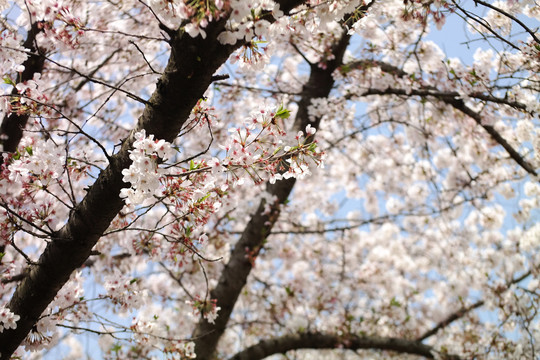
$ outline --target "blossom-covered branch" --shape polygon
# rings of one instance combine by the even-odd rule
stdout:
[[[225,330],[228,321],[240,293],[245,285],[257,255],[263,247],[266,239],[270,234],[273,226],[280,214],[280,208],[288,198],[295,184],[295,179],[288,179],[277,183],[267,185],[267,191],[274,199],[270,204],[263,200],[245,228],[240,239],[234,249],[229,262],[225,268],[216,287],[211,292],[210,297],[216,300],[221,309],[219,316],[214,325],[204,321],[199,322],[198,326],[194,333],[197,355],[201,359],[210,359],[214,352],[218,341]],[[344,33],[340,38],[336,39],[332,47],[332,52],[335,57],[323,70],[315,64],[311,64],[309,81],[303,86],[302,96],[298,104],[299,108],[295,120],[295,129],[302,129],[311,124],[315,129],[319,126],[320,120],[310,121],[308,114],[308,107],[313,99],[326,97],[330,92],[334,83],[332,73],[341,63],[344,52],[348,44],[350,36]]]
[[[264,340],[232,356],[229,360],[256,360],[263,359],[272,355],[285,353],[292,350],[313,349],[326,349],[371,350],[381,350],[393,352],[400,354],[408,354],[417,355],[427,359],[460,360],[459,356],[438,352],[433,347],[423,344],[418,341],[395,338],[391,338],[350,335],[343,336],[325,333],[316,333],[307,332],[295,334],[287,335],[277,338]]]
[[[480,126],[500,145],[506,150],[510,157],[526,171],[533,176],[537,175],[536,169],[517,151],[508,142],[494,127],[484,121],[481,113],[475,111],[463,101],[463,94],[453,91],[440,91],[432,86],[420,84],[417,89],[413,83],[412,87],[402,89],[390,86],[385,89],[378,88],[365,90],[360,94],[350,94],[349,97],[354,96],[385,95],[395,95],[407,97],[414,96],[419,96],[423,98],[427,98],[431,97],[442,101],[470,117]],[[466,95],[471,98],[483,101],[506,105],[524,111],[532,111],[533,113],[538,110],[530,110],[525,104],[504,98],[499,98],[492,95],[487,95],[480,93],[474,92]],[[368,69],[372,66],[380,67],[381,70],[397,76],[403,79],[412,79],[413,76],[396,67],[389,64],[377,62],[363,62],[355,62],[353,65]]]

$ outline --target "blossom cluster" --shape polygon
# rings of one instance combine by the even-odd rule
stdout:
[[[51,139],[47,140],[35,139],[26,137],[21,140],[20,148],[15,154],[5,155],[0,174],[0,199],[5,202],[9,202],[18,215],[13,217],[13,213],[2,212],[0,230],[0,237],[7,242],[14,229],[25,229],[29,223],[49,229],[55,229],[59,222],[57,215],[61,208],[56,205],[47,192],[62,181],[61,177],[64,172],[65,162],[65,155]]]
[[[88,316],[88,310],[83,296],[84,292],[83,284],[84,278],[79,270],[71,275],[70,279],[57,294],[54,301],[49,305],[33,328],[24,340],[22,344],[27,351],[36,351],[44,349],[53,345],[58,341],[60,334],[58,324],[69,321],[75,324],[82,320],[86,320]]]
[[[117,273],[107,277],[104,283],[104,286],[107,292],[106,297],[111,299],[115,305],[119,305],[122,314],[132,309],[137,309],[144,303],[146,296],[146,290],[139,291],[137,284],[137,279],[129,278],[123,275]]]
[[[20,318],[20,316],[15,314],[9,310],[9,309],[4,306],[0,307],[0,333],[4,331],[4,329],[16,329],[17,325],[16,323]]]
[[[244,127],[237,127],[229,129],[230,136],[227,143],[219,146],[226,152],[224,159],[213,158],[209,161],[191,161],[189,169],[183,169],[179,172],[159,168],[159,162],[167,160],[172,154],[172,145],[164,140],[155,140],[153,135],[146,136],[145,130],[136,133],[133,148],[130,152],[130,158],[133,162],[128,169],[122,169],[123,181],[131,183],[131,187],[122,189],[120,195],[129,204],[136,205],[155,197],[170,197],[171,195],[188,200],[179,190],[185,191],[194,185],[192,181],[186,178],[192,173],[196,174],[210,170],[214,173],[224,172],[232,178],[234,186],[244,184],[246,175],[256,183],[269,179],[272,184],[277,180],[291,178],[302,178],[310,174],[309,166],[310,160],[318,166],[322,165],[323,154],[312,140],[316,130],[309,124],[304,131],[299,131],[291,141],[280,124],[289,116],[289,111],[281,107],[277,109],[266,108],[251,113]],[[191,195],[200,195],[188,198],[193,203],[215,190],[214,179],[199,180],[197,186],[190,191]]]
[[[13,72],[20,72],[24,71],[24,66],[22,64],[28,57],[21,44],[21,35],[13,33],[7,30],[0,33],[0,74],[9,74]]]
[[[241,345],[280,335],[275,331],[318,331],[415,339],[454,314],[459,318],[440,327],[425,343],[465,358],[480,356],[488,358],[535,357],[540,341],[537,315],[540,226],[534,222],[540,203],[540,187],[535,176],[527,177],[482,126],[491,126],[537,170],[540,160],[537,111],[538,47],[533,35],[509,36],[507,46],[476,50],[470,61],[448,57],[435,41],[427,41],[431,23],[439,29],[458,6],[446,0],[367,1],[357,0],[310,0],[285,13],[273,0],[161,0],[82,3],[70,9],[66,0],[12,1],[24,11],[10,11],[0,37],[0,67],[6,82],[0,102],[1,113],[31,116],[18,152],[5,156],[0,175],[0,245],[6,249],[0,261],[3,300],[11,295],[29,260],[34,260],[80,200],[95,191],[85,192],[107,160],[101,155],[92,156],[96,143],[108,150],[127,137],[133,141],[130,166],[121,172],[127,188],[120,190],[126,205],[97,243],[83,270],[107,291],[97,298],[85,300],[80,271],[64,285],[23,343],[28,351],[67,345],[80,332],[98,331],[105,357],[118,358],[182,358],[195,358],[194,343],[185,341],[197,323],[216,323],[221,300],[199,295],[215,287],[225,265],[234,263],[237,238],[261,234],[248,228],[253,216],[269,216],[260,248],[246,248],[240,258],[255,263],[216,352],[230,357]],[[164,72],[169,46],[166,27],[180,30],[176,39],[192,37],[218,51],[240,47],[228,60],[234,81],[214,83],[186,120],[179,143],[169,143],[143,131],[128,135],[143,108],[129,102],[155,90],[155,78]],[[35,24],[40,28],[34,43],[48,55],[43,71],[24,83],[19,80],[29,53],[21,46],[27,31]],[[335,50],[347,29],[352,38],[339,70],[324,75],[334,82],[328,97],[309,99],[313,91],[307,78],[342,60]],[[494,33],[478,22],[471,21],[491,43],[500,34],[524,30],[501,11],[483,11]],[[258,186],[290,178],[305,178],[327,155],[319,150],[319,143],[332,159],[329,168],[295,186],[283,205],[273,186]],[[540,11],[531,1],[508,0],[489,3],[518,18]],[[19,316],[0,306],[0,331],[16,327]],[[494,319],[488,324],[477,311],[459,311],[481,300]],[[299,114],[293,126],[286,108],[264,106],[278,98]],[[100,316],[120,309],[120,316],[133,309],[133,322]],[[211,22],[226,16],[217,35]],[[300,360],[316,356],[304,349],[296,354]],[[461,102],[471,110],[466,114],[456,108]],[[24,36],[15,35],[14,23]],[[95,313],[85,310],[96,303]],[[483,121],[470,118],[476,113]]]
[[[40,139],[36,140],[29,138],[21,140],[22,150],[15,155],[8,166],[9,174],[8,180],[12,182],[26,181],[31,177],[36,186],[46,186],[49,181],[53,179],[58,179],[63,171],[65,160],[65,155],[57,145],[50,139],[45,141]],[[1,188],[6,189],[3,185]]]
[[[247,174],[256,184],[268,179],[272,184],[277,180],[291,178],[302,178],[310,174],[309,165],[311,161],[317,165],[322,166],[324,153],[320,152],[313,140],[313,135],[317,130],[308,124],[304,132],[299,130],[293,139],[289,138],[283,128],[283,120],[289,117],[289,111],[280,106],[278,109],[267,108],[252,112],[246,120],[246,126],[228,129],[230,136],[227,143],[219,146],[226,151],[225,159],[220,161],[216,157],[212,161],[212,167],[217,168],[224,167],[230,172],[236,184],[242,184],[244,180],[242,173]]]
[[[165,348],[164,352],[167,357],[165,358],[172,360],[181,360],[192,359],[196,358],[195,347],[195,343],[193,342],[178,341],[171,344]]]
[[[193,311],[192,315],[196,317],[200,315],[210,323],[214,324],[216,319],[218,316],[218,312],[221,308],[217,304],[217,299],[205,300],[201,300],[200,296],[196,296],[194,300],[187,300],[186,303],[192,307]]]
[[[166,160],[174,153],[170,144],[163,140],[154,140],[154,135],[150,134],[147,138],[145,130],[135,133],[135,140],[133,144],[133,150],[130,151],[130,158],[133,162],[128,169],[122,170],[123,177],[123,181],[131,183],[131,187],[122,189],[119,197],[125,198],[127,204],[140,204],[154,196],[162,196],[162,190],[160,187],[160,180],[165,171],[158,166],[158,159]]]
[[[219,19],[224,15],[229,6],[229,0],[208,1],[194,0],[187,1],[151,0],[149,3],[154,12],[161,17],[166,25],[172,28],[178,27],[184,20],[186,23],[183,28],[186,33],[193,37],[201,36],[206,39],[206,34],[205,29],[211,21]]]
[[[272,33],[281,34],[286,26],[286,22],[282,23],[280,21],[283,17],[283,11],[281,11],[278,4],[266,1],[252,2],[237,0],[230,2],[231,11],[226,26],[225,30],[218,35],[217,40],[224,45],[233,45],[239,42],[243,43],[243,45],[232,58],[231,62],[239,64],[239,69],[244,70],[249,70],[262,69],[270,60],[269,56],[271,52],[267,51],[268,47],[262,48],[260,45],[264,43],[274,35]],[[270,13],[277,21],[273,23],[264,18],[263,13],[267,17]]]
[[[80,17],[73,13],[73,9],[62,1],[52,1],[46,0],[42,1],[32,2],[30,5],[38,21],[37,23],[38,27],[44,34],[43,40],[48,43],[46,46],[52,49],[63,49],[70,50],[79,46],[80,39],[84,34],[83,30],[84,25]]]

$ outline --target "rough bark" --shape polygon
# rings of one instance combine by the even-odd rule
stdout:
[[[29,50],[30,54],[25,62],[23,63],[24,69],[19,78],[15,79],[16,83],[21,83],[33,79],[34,75],[43,71],[45,57],[41,49],[37,47],[36,37],[41,31],[40,24],[37,22],[32,24],[31,28],[28,32],[27,37],[22,46]],[[3,119],[0,129],[0,135],[3,153],[10,153],[16,151],[29,117],[28,113],[21,114],[11,113]],[[17,95],[18,91],[14,88],[11,95]],[[0,165],[4,161],[0,156]]]
[[[282,354],[292,350],[307,349],[345,349],[354,350],[365,349],[389,351],[418,355],[428,359],[434,359],[436,353],[432,347],[417,341],[395,338],[372,337],[346,336],[340,336],[332,334],[306,332],[308,333],[303,333],[287,335],[277,338],[264,340],[238,353],[228,360],[259,360],[275,354]],[[438,354],[440,359],[453,360],[459,360],[458,356],[446,354]]]
[[[123,206],[123,201],[119,197],[120,190],[128,185],[123,182],[121,171],[130,165],[129,153],[135,132],[144,129],[147,134],[154,134],[157,139],[174,140],[190,114],[193,107],[202,96],[212,81],[212,75],[227,59],[234,50],[242,45],[240,42],[233,46],[221,45],[216,38],[223,30],[227,18],[223,18],[216,22],[210,23],[206,29],[207,37],[192,38],[181,29],[170,32],[171,55],[165,70],[159,80],[155,91],[148,101],[135,129],[123,143],[119,152],[111,157],[108,167],[103,170],[84,198],[71,213],[65,226],[57,232],[51,240],[35,265],[30,265],[26,276],[16,289],[8,305],[9,309],[20,316],[16,329],[4,330],[0,335],[0,360],[7,360],[20,345],[59,290],[67,281],[73,271],[81,266],[88,258],[93,247]],[[279,0],[280,8],[286,13],[304,1],[301,0]]]
[[[225,20],[208,25],[208,39],[192,38],[178,31],[171,41],[171,55],[165,71],[159,80],[157,89],[149,100],[136,128],[124,142],[119,152],[111,157],[109,166],[101,172],[97,180],[90,188],[86,196],[71,213],[65,226],[54,235],[36,264],[29,267],[28,274],[18,286],[8,306],[14,313],[20,316],[16,329],[4,330],[0,335],[0,359],[8,359],[27,335],[58,291],[68,280],[72,272],[83,264],[90,254],[91,250],[123,206],[123,201],[119,197],[120,189],[127,186],[122,180],[121,170],[130,166],[129,152],[132,144],[134,132],[143,129],[157,138],[173,141],[196,103],[210,84],[212,75],[220,65],[224,63],[235,47],[221,45],[215,39],[223,28]]]
[[[213,325],[202,318],[193,334],[197,359],[207,360],[213,358],[220,338],[224,332],[229,319],[239,295],[246,283],[249,274],[254,265],[252,260],[246,256],[248,253],[255,256],[259,253],[279,216],[281,205],[286,201],[295,184],[294,178],[267,185],[267,192],[277,197],[276,203],[272,204],[270,213],[263,213],[266,202],[261,201],[259,207],[248,223],[232,252],[230,260],[223,270],[217,286],[210,293],[211,298],[217,300],[217,305],[221,308]],[[319,125],[319,120],[310,123],[308,115],[308,108],[314,98],[324,98],[328,96],[334,84],[332,73],[342,62],[343,55],[348,44],[349,36],[344,34],[336,43],[332,52],[335,56],[334,60],[328,63],[325,70],[312,63],[308,82],[304,85],[298,107],[295,123],[296,129],[304,129],[309,123],[316,129]]]
[[[16,151],[30,115],[26,113],[22,114],[12,113],[7,116],[5,116],[0,127],[0,142],[2,146],[2,153],[11,153]],[[36,41],[36,36],[41,30],[38,23],[33,23],[30,30],[28,32],[27,37],[23,45],[31,53],[23,64],[24,69],[20,76],[15,82],[20,83],[33,79],[34,74],[43,72],[45,58],[41,51],[38,47]],[[5,249],[5,245],[0,245],[0,253],[4,253]],[[18,95],[17,89],[13,87],[12,95]],[[0,155],[0,167],[5,159]]]

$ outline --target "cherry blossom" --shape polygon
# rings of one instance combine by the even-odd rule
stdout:
[[[0,88],[0,145],[0,358],[38,359],[57,355],[72,360],[87,354],[104,359],[255,359],[279,356],[300,359],[398,358],[507,359],[536,358],[540,352],[539,304],[540,226],[539,45],[537,24],[540,8],[534,1],[320,0],[126,0],[96,3],[74,0],[0,1],[0,69],[4,83]]]
[[[3,306],[3,307],[0,308],[0,313],[1,319],[0,330],[4,332],[4,329],[16,328],[16,323],[20,318],[20,316],[13,313],[8,309]]]

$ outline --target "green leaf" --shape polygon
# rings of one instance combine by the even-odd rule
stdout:
[[[284,108],[282,104],[281,104],[276,112],[275,117],[277,118],[286,119],[290,117],[290,111]]]
[[[339,71],[344,75],[348,73],[352,70],[350,66],[346,64],[345,64],[341,66],[340,65]]]
[[[399,301],[398,302],[394,296],[391,300],[390,305],[393,306],[397,307],[401,307],[401,303]]]
[[[12,79],[7,76],[6,75],[3,79],[4,83],[7,84],[14,86],[16,86],[16,85],[13,81]]]
[[[208,194],[204,196],[197,201],[198,204],[199,202],[199,204],[203,202],[210,197],[210,193],[208,193]]]
[[[289,288],[290,287],[285,287],[285,290],[288,296],[293,297],[294,295],[294,291]]]

